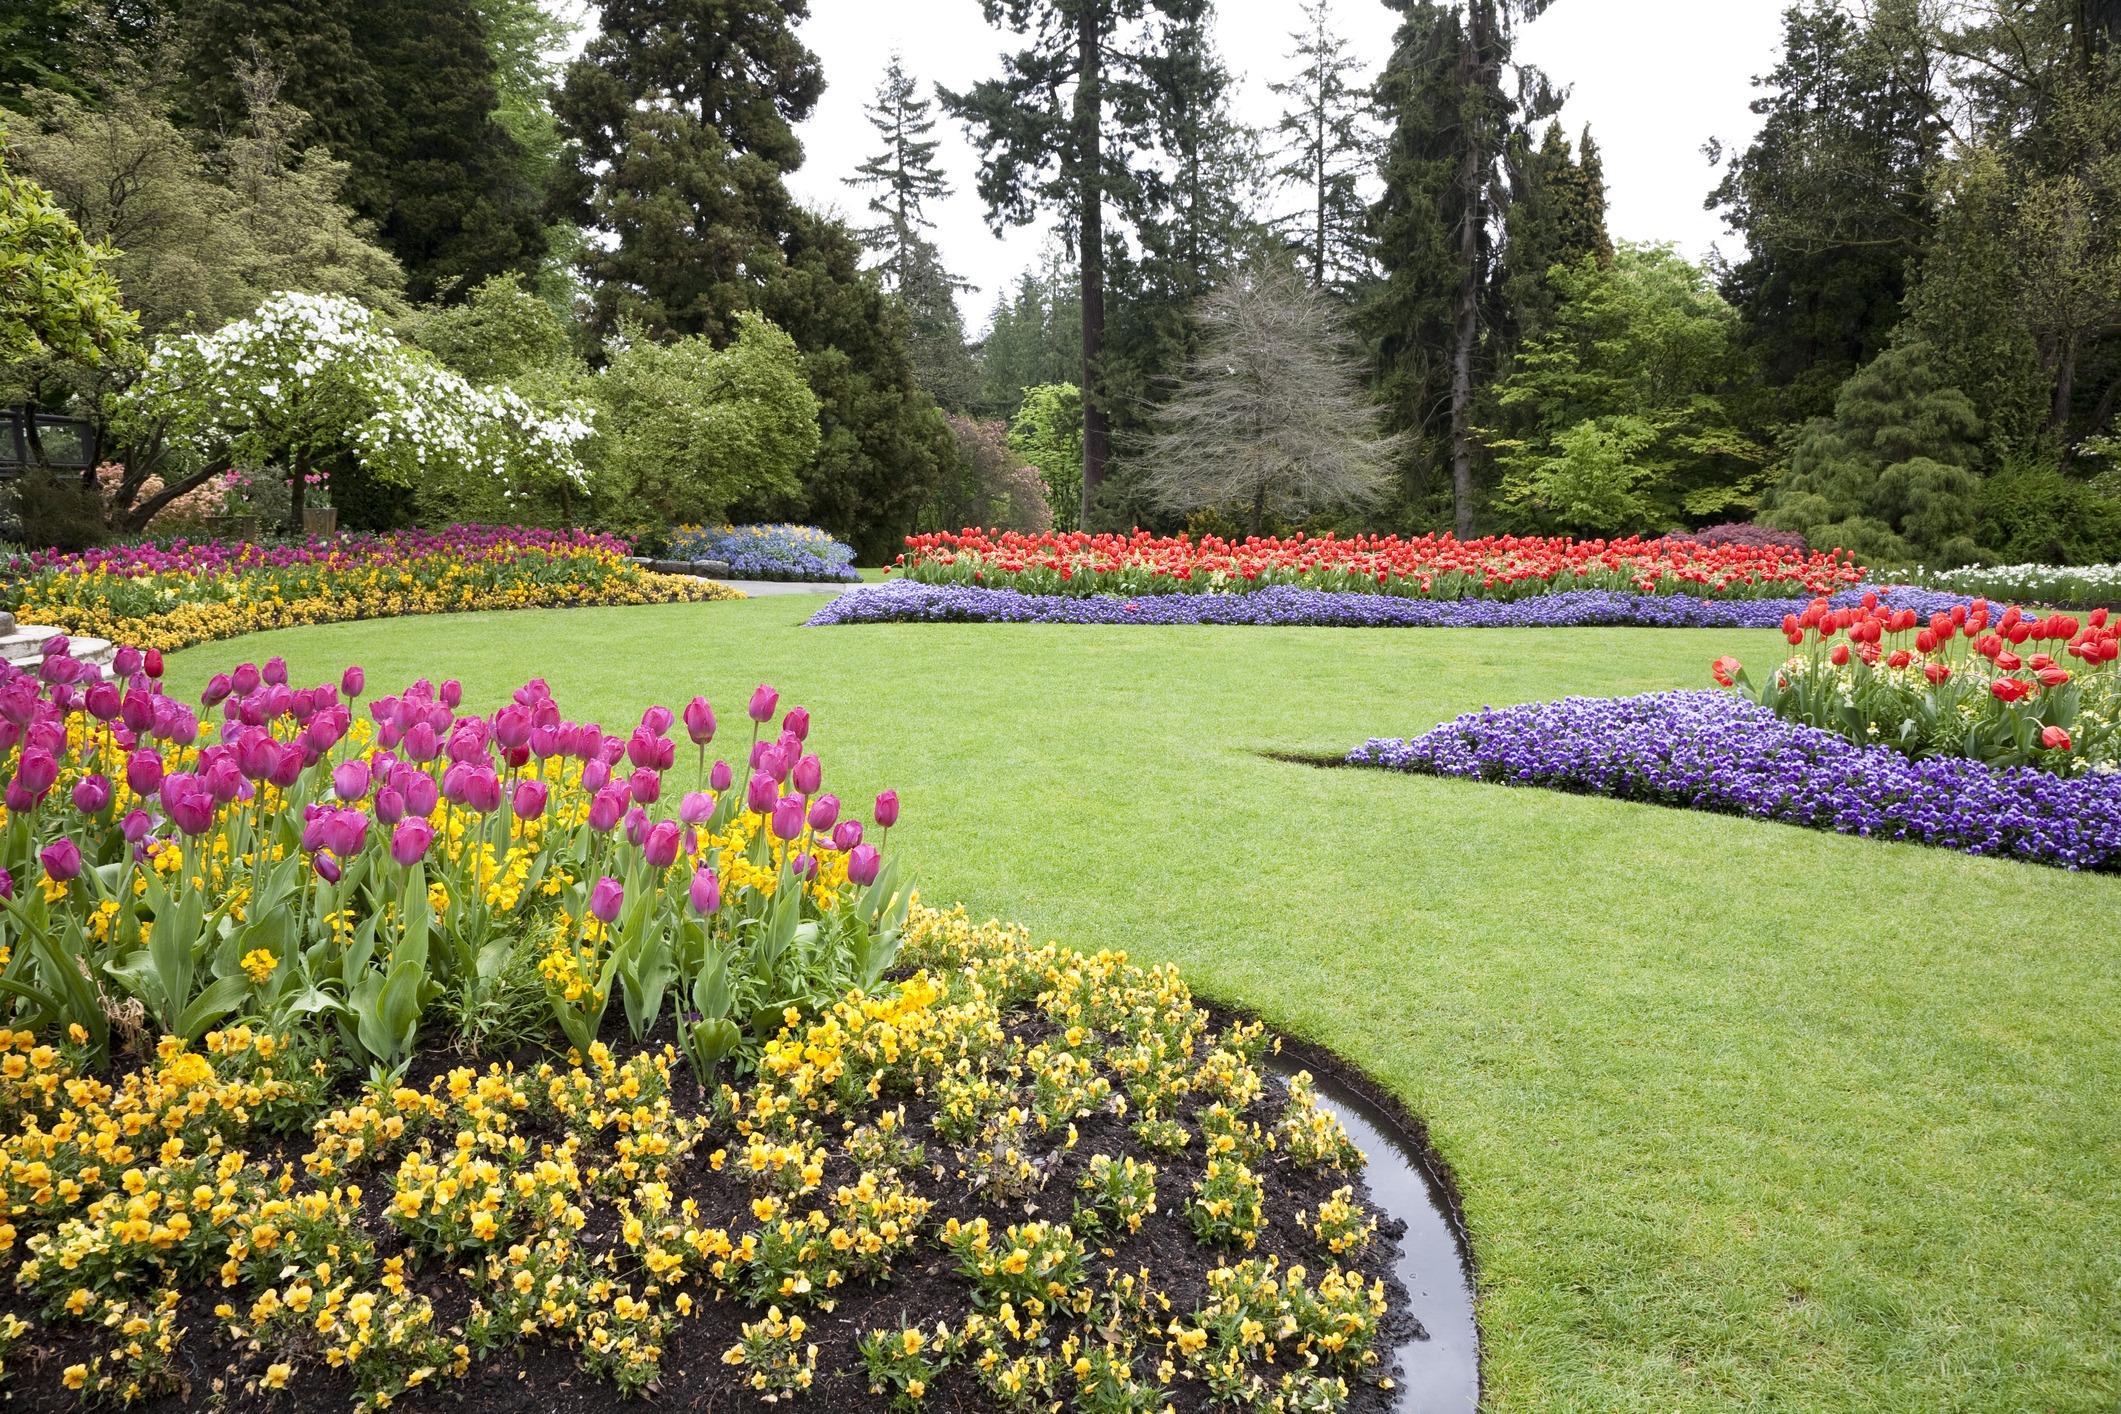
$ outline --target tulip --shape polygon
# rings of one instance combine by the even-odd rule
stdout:
[[[0,868],[0,900],[12,900],[15,894],[12,875],[5,868]]]
[[[385,825],[394,824],[405,816],[406,806],[403,794],[394,787],[386,786],[376,792],[374,806],[376,818]]]
[[[680,827],[676,822],[666,820],[657,823],[648,830],[642,845],[644,857],[651,867],[660,870],[667,869],[674,864],[679,853],[681,836]]]
[[[1931,663],[1925,666],[1924,673],[1928,681],[1933,685],[1940,685],[1949,679],[1952,671],[1950,667],[1941,663]]]
[[[582,770],[580,784],[583,791],[592,795],[601,790],[611,777],[611,768],[599,759],[591,759],[585,763]]]
[[[121,822],[121,834],[128,844],[137,844],[153,831],[153,819],[145,810],[135,809],[127,814]]]
[[[488,814],[498,809],[502,803],[503,788],[498,776],[490,766],[485,768],[470,768],[464,789],[464,804],[475,813]]]
[[[2016,678],[2004,677],[1991,682],[1990,689],[1993,696],[2004,703],[2013,703],[2029,695],[2032,691],[2030,685]]]
[[[628,842],[637,848],[643,843],[648,827],[647,811],[636,804],[628,810],[624,818],[624,829]]]
[[[689,891],[691,906],[695,912],[704,916],[713,914],[719,909],[721,901],[719,880],[714,870],[702,865],[695,873],[691,881]]]
[[[771,828],[774,835],[784,841],[794,839],[804,828],[804,803],[800,796],[782,796],[775,802],[771,816]]]
[[[83,860],[79,847],[70,839],[62,838],[39,851],[39,860],[47,876],[56,882],[65,883],[77,877],[83,869]]]
[[[344,809],[333,811],[327,821],[323,834],[325,847],[341,859],[351,858],[365,848],[369,826],[369,817],[359,810]]]
[[[849,851],[862,842],[863,826],[861,822],[849,819],[840,821],[834,828],[832,833],[833,847],[843,852]]]
[[[365,672],[359,665],[351,665],[345,669],[340,680],[340,692],[350,700],[357,700],[362,696],[365,689]]]
[[[276,758],[266,777],[269,783],[283,790],[295,786],[309,759],[299,745],[287,744],[276,747]]]
[[[236,696],[248,696],[257,690],[263,680],[256,665],[245,663],[238,666],[231,676],[231,683]]]
[[[439,695],[440,703],[453,711],[461,703],[463,695],[462,685],[458,680],[450,679],[442,684]]]
[[[122,702],[118,689],[110,683],[97,683],[86,691],[84,700],[88,711],[96,720],[107,723],[116,720],[120,714]]]
[[[403,743],[405,754],[413,760],[424,763],[434,760],[440,753],[440,743],[433,727],[423,720],[411,726],[404,734]]]
[[[596,919],[607,925],[612,924],[618,917],[624,903],[624,890],[620,882],[608,875],[600,878],[592,888],[589,901],[589,911]]]
[[[71,793],[71,798],[76,809],[84,815],[99,815],[109,804],[112,796],[112,784],[107,777],[100,774],[93,774],[78,780]]]
[[[813,754],[802,756],[795,764],[791,772],[791,779],[797,793],[806,796],[815,795],[821,782],[822,768],[819,758]]]
[[[493,738],[504,749],[520,748],[529,744],[533,728],[533,715],[528,709],[520,706],[510,706],[497,712],[493,720]]]
[[[864,844],[857,846],[849,852],[847,866],[850,881],[861,886],[867,886],[874,883],[880,871],[881,857],[875,846]]]
[[[2049,725],[2043,729],[2041,741],[2044,748],[2051,750],[2070,751],[2073,746],[2072,739],[2066,730],[2058,726]]]
[[[829,795],[818,796],[812,803],[808,815],[808,823],[813,832],[826,835],[832,831],[839,815],[840,803],[836,797]]]
[[[129,678],[134,674],[140,672],[144,664],[144,657],[140,649],[127,645],[122,645],[116,648],[113,659],[113,670],[122,678]]]
[[[807,852],[797,855],[791,866],[796,877],[807,882],[815,879],[819,870],[818,861],[813,854]]]
[[[626,809],[628,797],[624,786],[607,786],[597,791],[592,800],[589,813],[589,824],[596,833],[607,833],[617,826]]]
[[[318,851],[313,858],[313,866],[318,876],[328,884],[338,885],[344,874],[338,862],[329,851]]]
[[[674,715],[668,707],[660,705],[653,705],[644,713],[640,728],[652,736],[661,737],[667,734],[675,719]]]
[[[437,784],[433,778],[421,772],[411,772],[406,780],[403,792],[407,811],[413,815],[424,817],[431,815],[439,802],[439,792]]]
[[[208,684],[202,692],[201,702],[206,708],[211,709],[230,696],[233,690],[231,679],[226,674],[216,674],[210,679]]]
[[[528,746],[531,753],[542,760],[562,753],[562,739],[559,727],[540,724],[532,729],[528,739]]]
[[[728,790],[733,782],[733,772],[726,761],[717,760],[709,772],[709,788],[718,795]]]
[[[761,684],[752,695],[747,708],[747,713],[754,722],[764,724],[772,718],[777,707],[779,697],[777,691],[768,685]]]
[[[1736,673],[1742,670],[1741,664],[1735,658],[1725,656],[1717,658],[1712,666],[1712,676],[1717,683],[1726,688],[1734,686]]]
[[[393,860],[402,867],[409,867],[423,860],[435,836],[432,827],[422,818],[408,816],[398,822],[391,837],[390,852]]]
[[[142,669],[149,678],[158,680],[163,676],[164,666],[162,654],[159,649],[147,649],[143,655]]]
[[[14,780],[31,799],[40,799],[55,785],[60,768],[54,754],[40,747],[36,749],[25,748],[18,760]]]
[[[276,656],[268,660],[261,674],[263,682],[267,684],[286,684],[289,680],[288,668],[284,658]]]
[[[759,772],[751,777],[747,787],[747,806],[752,812],[764,814],[772,810],[778,795],[777,783],[770,774]]]
[[[2036,675],[2044,686],[2051,689],[2063,686],[2070,680],[2071,674],[2058,667],[2050,666],[2037,671]]]
[[[684,708],[683,719],[689,738],[695,745],[704,747],[712,741],[716,728],[716,720],[711,706],[704,697],[696,696]]]
[[[528,820],[542,817],[548,803],[549,789],[544,781],[532,779],[519,782],[515,788],[511,803],[512,810],[517,818]]]
[[[792,734],[799,743],[806,739],[810,726],[810,714],[806,708],[797,707],[790,710],[784,720],[783,727],[785,733]]]
[[[1847,644],[1837,644],[1829,655],[1831,662],[1836,666],[1844,666],[1850,661],[1850,651]]]
[[[211,830],[217,802],[215,794],[200,777],[187,773],[176,773],[164,778],[160,791],[160,800],[164,814],[184,835],[199,836]]]
[[[152,795],[157,791],[164,773],[163,761],[158,752],[149,748],[139,748],[127,758],[126,771],[127,784],[134,794],[144,798]]]
[[[679,811],[679,818],[685,825],[696,826],[706,823],[712,816],[716,803],[714,797],[702,792],[688,792],[682,798]]]
[[[896,824],[900,814],[900,801],[895,788],[881,793],[876,797],[874,808],[874,819],[880,829],[887,830]]]

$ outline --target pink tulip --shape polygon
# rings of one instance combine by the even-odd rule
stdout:
[[[376,792],[374,803],[376,818],[385,825],[393,825],[405,816],[406,809],[404,795],[395,787],[385,786]]]
[[[142,671],[145,664],[144,656],[140,650],[128,645],[122,645],[115,650],[112,667],[120,678],[129,678]]]
[[[56,882],[65,883],[79,876],[83,867],[83,860],[79,847],[70,839],[62,838],[39,851],[39,860],[47,876]]]
[[[660,870],[667,869],[675,863],[680,847],[680,828],[676,822],[666,820],[657,823],[648,830],[642,846],[645,859],[651,867]]]
[[[596,792],[592,799],[589,814],[589,824],[594,832],[607,833],[617,826],[626,809],[629,798],[624,785],[609,785]]]
[[[121,834],[127,843],[137,844],[153,831],[153,820],[145,810],[135,809],[127,814],[121,822]]]
[[[261,683],[261,676],[256,666],[248,662],[237,666],[229,680],[236,696],[246,697],[255,692]]]
[[[717,760],[709,771],[709,788],[718,795],[730,789],[733,782],[733,772],[726,761]]]
[[[533,779],[519,782],[514,791],[512,806],[514,814],[521,819],[533,819],[542,817],[547,805],[549,792],[545,782]]]
[[[832,837],[834,847],[843,852],[850,850],[862,842],[863,828],[861,821],[851,820],[841,820],[834,828]]]
[[[753,721],[762,724],[771,720],[777,707],[779,696],[776,690],[768,685],[761,684],[752,695],[747,708],[747,713]]]
[[[128,757],[126,767],[127,784],[134,794],[143,798],[153,795],[158,789],[164,773],[163,760],[158,752],[150,748],[138,748]]]
[[[702,865],[695,873],[691,881],[689,891],[691,905],[694,911],[704,916],[713,914],[719,909],[721,901],[719,880],[714,871]]]
[[[338,862],[329,851],[318,851],[313,858],[313,864],[315,871],[326,883],[335,885],[341,881],[343,872]]]
[[[887,830],[896,824],[900,814],[900,804],[897,792],[893,789],[884,791],[877,796],[874,809],[874,819],[881,829]]]
[[[434,779],[422,772],[409,772],[403,788],[406,809],[409,813],[423,818],[432,815],[439,801],[439,789]]]
[[[797,707],[790,710],[784,719],[783,726],[784,732],[794,736],[798,742],[806,740],[811,723],[810,714],[806,708]]]
[[[682,798],[679,811],[679,818],[685,825],[696,826],[706,823],[711,817],[715,807],[715,798],[703,792],[688,792]]]
[[[785,796],[778,799],[773,808],[771,818],[771,828],[774,835],[784,841],[794,839],[803,830],[804,818],[803,800],[796,796]]]
[[[627,780],[634,799],[643,804],[653,804],[660,798],[661,778],[655,771],[645,766],[633,772]]]
[[[453,711],[462,702],[463,692],[461,682],[451,678],[442,684],[439,695],[439,701],[445,707]]]
[[[751,777],[747,787],[747,806],[752,812],[764,814],[772,810],[778,795],[777,783],[769,773],[759,772]]]
[[[391,839],[390,852],[394,861],[404,868],[422,861],[433,841],[434,831],[424,819],[408,816],[397,823]]]
[[[614,922],[618,917],[624,903],[624,891],[620,881],[605,875],[599,879],[592,889],[589,902],[589,912],[601,922],[608,925]]]
[[[212,828],[217,802],[215,794],[200,777],[189,773],[177,773],[165,777],[161,785],[160,799],[164,815],[184,834],[192,836],[204,835]]]
[[[340,682],[340,690],[349,700],[356,700],[361,697],[365,688],[365,672],[359,665],[346,667]]]
[[[100,774],[92,774],[81,779],[74,785],[71,795],[74,806],[81,814],[92,815],[100,814],[109,804],[113,793],[111,780]]]
[[[667,734],[675,719],[671,710],[667,706],[653,705],[644,713],[640,727],[653,736],[660,737]]]
[[[848,877],[853,883],[865,887],[875,882],[880,871],[881,857],[874,846],[864,844],[855,846],[848,854]]]
[[[591,759],[583,766],[580,784],[583,791],[592,795],[601,790],[611,777],[611,768],[599,759]]]
[[[824,834],[831,832],[838,818],[840,803],[836,797],[829,795],[821,795],[812,802],[808,816],[808,823],[813,832]]]
[[[802,756],[795,764],[791,772],[791,780],[797,793],[806,796],[815,794],[821,782],[822,768],[819,758],[813,754]]]
[[[683,719],[689,738],[695,745],[704,746],[712,742],[716,729],[716,720],[711,706],[704,697],[696,696],[684,708]]]

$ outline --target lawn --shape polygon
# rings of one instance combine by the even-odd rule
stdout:
[[[1017,919],[1065,943],[1179,962],[1202,995],[1256,1008],[1276,1026],[1332,1045],[1424,1115],[1461,1188],[1478,1258],[1488,1406],[1495,1410],[2113,1410],[2121,1386],[2121,881],[1609,800],[1276,762],[1262,752],[1339,752],[1371,735],[1405,735],[1482,704],[1701,685],[1719,651],[1766,662],[1782,645],[1774,633],[1654,630],[1381,631],[973,626],[800,627],[819,600],[797,596],[735,603],[394,619],[270,633],[173,657],[175,689],[193,695],[214,666],[283,653],[302,683],[360,661],[378,692],[420,675],[461,677],[474,705],[541,674],[569,712],[624,729],[647,703],[708,694],[740,754],[743,698],[762,679],[814,711],[834,790],[853,800],[896,785],[907,810],[893,837],[934,901]]]

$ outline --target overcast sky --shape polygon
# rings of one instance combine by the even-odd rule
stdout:
[[[1524,30],[1518,54],[1573,90],[1561,118],[1572,134],[1590,123],[1604,154],[1612,230],[1618,239],[1670,240],[1697,259],[1725,234],[1701,204],[1714,179],[1699,149],[1713,137],[1741,147],[1754,131],[1752,79],[1775,63],[1784,0],[1557,0],[1547,14]],[[809,156],[789,183],[800,198],[858,216],[867,195],[842,183],[878,140],[862,114],[894,49],[925,86],[940,82],[956,90],[998,73],[998,56],[1015,41],[985,26],[978,0],[813,0],[801,35],[822,60],[829,88],[801,133]],[[958,192],[936,211],[938,241],[950,269],[980,288],[963,297],[970,331],[981,330],[997,293],[1038,258],[1045,233],[1035,228],[995,238],[973,189],[978,160],[958,125],[944,119],[942,162]],[[1242,78],[1238,114],[1250,123],[1271,128],[1281,106],[1267,86],[1288,73],[1289,31],[1301,23],[1299,0],[1222,0],[1216,36],[1227,65]],[[1334,0],[1334,24],[1373,71],[1388,56],[1396,14],[1374,0]]]

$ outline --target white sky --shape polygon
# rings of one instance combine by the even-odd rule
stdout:
[[[1573,137],[1588,121],[1602,149],[1609,190],[1610,226],[1618,239],[1671,240],[1697,259],[1724,235],[1719,219],[1701,208],[1714,179],[1699,149],[1713,136],[1741,148],[1755,130],[1752,78],[1775,63],[1784,0],[1555,0],[1554,8],[1524,31],[1518,53],[1573,90],[1560,119]],[[799,128],[808,159],[788,184],[804,200],[859,217],[868,193],[841,183],[876,145],[876,135],[862,114],[894,49],[921,83],[960,89],[999,72],[998,57],[1014,38],[986,27],[978,0],[815,0],[800,34],[822,60],[828,88],[813,117]],[[944,141],[939,158],[957,193],[931,211],[948,268],[979,288],[963,297],[969,333],[982,329],[997,293],[1039,258],[1044,234],[1034,227],[993,237],[974,190],[978,160],[958,124],[944,117],[934,134]],[[1290,71],[1288,31],[1302,23],[1298,0],[1222,0],[1217,37],[1226,64],[1241,77],[1238,116],[1260,127],[1272,127],[1281,105],[1267,87]],[[1387,58],[1398,14],[1373,0],[1334,0],[1334,24],[1373,71]]]

